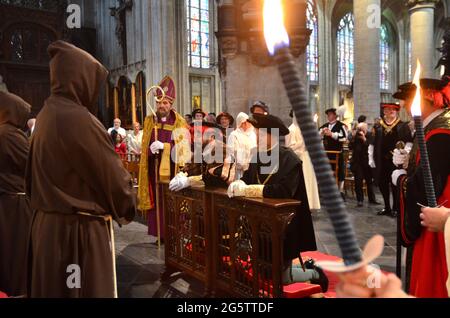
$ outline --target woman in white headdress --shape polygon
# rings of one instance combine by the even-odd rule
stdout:
[[[292,111],[290,115],[293,119],[293,123],[289,128],[290,134],[286,136],[286,146],[292,149],[300,159],[303,164],[303,171],[309,204],[311,210],[318,210],[321,208],[318,187],[317,182],[312,163],[299,127]]]
[[[237,115],[236,121],[236,129],[232,132],[228,138],[227,143],[229,154],[235,159],[238,175],[237,179],[242,176],[244,171],[248,169],[253,154],[257,147],[256,134],[253,127],[249,121],[248,123],[249,116],[242,112]]]

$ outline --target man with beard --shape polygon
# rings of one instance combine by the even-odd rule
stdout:
[[[157,117],[151,116],[147,116],[144,123],[144,129],[142,143],[142,152],[140,164],[138,197],[139,203],[138,207],[143,212],[148,214],[148,231],[149,235],[156,236],[159,234],[162,242],[164,238],[164,224],[162,206],[162,191],[159,191],[159,196],[158,200],[156,199],[157,187],[160,181],[168,181],[175,176],[190,158],[190,148],[188,127],[184,118],[176,112],[173,106],[176,97],[176,93],[174,81],[167,75],[158,85],[165,91],[164,95],[159,90],[157,93],[156,113]],[[159,216],[159,225],[160,233],[158,234],[157,216],[157,212]]]
[[[191,163],[187,164],[184,169],[171,180],[168,188],[172,191],[179,191],[191,186],[201,186],[226,187],[235,180],[236,172],[235,165],[228,155],[227,148],[223,141],[223,137],[221,129],[218,125],[206,122],[202,123],[203,129],[197,130],[194,139],[194,154]],[[201,159],[197,156],[201,152]],[[201,148],[197,147],[201,144]]]
[[[114,242],[112,238],[112,219],[121,225],[132,222],[135,214],[135,198],[130,174],[125,170],[111,143],[108,133],[95,116],[98,95],[107,78],[107,71],[99,62],[86,52],[64,41],[58,41],[49,45],[51,94],[37,118],[38,125],[34,131],[29,154],[26,175],[26,186],[35,215],[32,225],[30,270],[31,275],[29,296],[35,298],[104,298],[117,297],[115,274]]]
[[[0,91],[0,289],[11,296],[21,296],[26,294],[27,252],[32,213],[29,205],[29,201],[25,194],[25,184],[24,180],[26,164],[29,148],[28,139],[23,131],[30,112],[31,106],[16,95]]]
[[[412,146],[412,135],[407,123],[400,120],[399,116],[400,106],[393,103],[383,103],[381,106],[384,115],[380,122],[378,127],[373,129],[373,140],[369,148],[369,166],[375,170],[374,176],[384,200],[385,208],[377,213],[379,215],[385,215],[395,217],[398,210],[398,202],[396,192],[396,187],[392,185],[391,180],[392,173],[396,168],[392,161],[394,148],[395,150],[399,141],[403,142],[406,146],[406,151],[410,150]],[[393,208],[391,207],[390,196],[392,190],[393,199]]]

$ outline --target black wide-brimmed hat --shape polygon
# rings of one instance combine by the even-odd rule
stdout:
[[[256,101],[254,102],[253,103],[251,109],[250,107],[250,112],[253,114],[255,108],[258,107],[262,108],[268,115],[269,113],[269,105],[262,101]]]
[[[220,123],[222,117],[226,117],[228,118],[230,122],[230,126],[232,126],[234,123],[234,118],[227,112],[223,112],[219,114],[216,118],[217,123],[221,124]]]
[[[331,109],[327,109],[325,112],[325,113],[327,116],[330,112],[335,114],[336,116],[337,112],[337,109],[335,108],[329,108]]]
[[[204,118],[208,116],[207,115],[202,109],[198,108],[196,109],[192,112],[192,117],[196,118],[195,117],[195,116],[197,113],[201,113],[202,114]]]
[[[268,114],[269,115],[257,114],[253,114],[252,118],[248,120],[255,128],[261,129],[267,129],[270,134],[272,129],[278,129],[279,131],[279,135],[281,136],[285,136],[289,134],[290,133],[289,129],[285,126],[281,119],[275,116]]]

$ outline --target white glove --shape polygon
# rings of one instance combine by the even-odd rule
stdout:
[[[231,183],[228,188],[227,193],[230,199],[231,198],[236,197],[240,197],[245,196],[245,190],[247,187],[247,186],[244,181],[240,180],[239,180]]]
[[[409,155],[407,151],[405,150],[403,150],[395,149],[393,153],[393,162],[395,166],[400,166],[405,169],[409,168],[408,167]]]
[[[392,177],[392,183],[396,186],[398,186],[398,180],[400,176],[405,175],[407,174],[406,170],[402,169],[398,169],[394,171],[393,170]]]
[[[376,164],[375,163],[373,153],[374,155],[374,147],[373,145],[369,145],[368,150],[369,166],[374,169],[376,168]]]
[[[190,185],[190,181],[186,173],[182,172],[180,172],[170,181],[169,186],[169,190],[172,191],[177,192],[189,187]]]
[[[163,143],[159,141],[156,141],[151,144],[150,149],[153,155],[154,154],[159,154],[159,151],[164,149],[164,145]]]

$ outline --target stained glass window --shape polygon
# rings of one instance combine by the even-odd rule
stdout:
[[[338,25],[337,38],[338,67],[338,83],[342,85],[351,85],[354,74],[354,18],[352,13],[347,13],[341,20]]]
[[[390,49],[388,31],[387,27],[383,24],[380,29],[380,89],[387,90],[390,88],[390,80],[389,76],[390,68]]]
[[[318,42],[318,24],[317,13],[315,5],[313,0],[308,0],[307,5],[307,28],[312,30],[308,47],[307,48],[307,73],[311,82],[317,82],[319,78],[318,63],[319,65]]]
[[[186,0],[187,6],[187,15],[188,59],[188,66],[195,68],[210,68],[210,21],[209,0]]]

